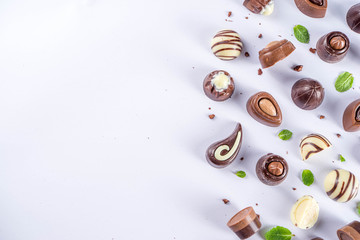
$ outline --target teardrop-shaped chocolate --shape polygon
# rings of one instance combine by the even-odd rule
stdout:
[[[242,142],[242,128],[240,123],[237,123],[236,127],[232,134],[228,137],[225,139],[212,144],[208,148],[206,152],[206,158],[210,165],[217,168],[223,168],[229,165],[234,161],[238,154],[240,150]]]
[[[352,132],[359,131],[360,129],[360,99],[358,99],[349,104],[345,110],[343,116],[343,126],[345,131]]]
[[[266,92],[260,92],[250,97],[247,103],[247,110],[250,115],[256,120],[261,123],[268,126],[275,127],[280,126],[282,121],[282,115],[281,110],[278,104],[274,98],[273,97],[273,96]]]

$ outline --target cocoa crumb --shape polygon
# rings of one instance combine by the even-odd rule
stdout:
[[[211,110],[211,107],[207,108],[210,110]]]
[[[228,204],[230,201],[227,199],[223,199],[221,200],[225,203],[223,204]]]
[[[209,117],[210,119],[214,119],[215,115],[214,114],[210,114]]]
[[[320,115],[319,117],[320,119],[324,119],[326,117],[324,115]]]
[[[288,151],[286,151],[286,154],[288,154]]]
[[[339,139],[341,136],[341,134],[337,133],[336,135]]]
[[[240,160],[243,161],[244,159],[244,157],[241,157]]]
[[[309,51],[314,54],[315,54],[317,50],[314,48],[310,48]]]
[[[293,70],[297,72],[301,72],[303,68],[303,65],[298,65],[294,67]]]
[[[245,17],[245,19],[248,19],[248,17]]]
[[[296,191],[295,190],[297,189],[293,187],[292,190]]]
[[[263,72],[259,67],[258,71],[258,75],[262,75],[263,73]]]
[[[230,10],[228,13],[228,17],[231,17],[232,16],[232,12]]]
[[[245,52],[245,57],[249,57],[251,55],[247,52]]]
[[[261,25],[261,23],[258,24]]]
[[[258,206],[258,203],[254,204],[257,206]]]
[[[258,38],[262,38],[263,36],[264,35],[260,34],[259,33]]]

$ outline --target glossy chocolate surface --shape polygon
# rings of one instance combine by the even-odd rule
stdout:
[[[205,94],[211,99],[215,101],[224,101],[230,98],[232,95],[234,91],[235,87],[234,81],[230,74],[227,72],[222,70],[218,70],[212,72],[205,77],[203,84],[203,89]]]
[[[266,92],[259,92],[250,97],[248,101],[247,102],[247,110],[250,115],[251,116],[256,120],[261,123],[268,126],[275,127],[280,126],[282,121],[282,115],[281,110],[278,104],[274,98],[273,96]]]
[[[271,0],[244,0],[244,2],[243,4],[247,9],[256,14],[262,14],[260,13],[264,12],[265,8],[270,4]]]
[[[260,181],[267,185],[274,186],[279,184],[283,182],[285,179],[287,175],[288,171],[288,165],[285,159],[278,155],[273,154],[269,153],[258,160],[256,167],[256,173]]]
[[[344,112],[343,117],[343,126],[345,131],[352,132],[359,131],[360,129],[360,99],[357,99],[348,105]]]
[[[237,123],[235,129],[231,135],[225,139],[217,142],[208,147],[206,154],[206,158],[210,165],[217,168],[223,168],[231,164],[237,157],[241,147],[242,141],[242,128],[240,123]]]
[[[278,41],[274,41],[270,43],[263,49],[259,52],[259,59],[261,64],[263,68],[267,68],[272,66],[278,62],[282,60],[288,56],[296,49],[294,45],[289,41],[285,39]]]
[[[324,94],[324,89],[321,84],[317,81],[309,78],[304,78],[299,80],[294,84],[292,88],[291,95],[293,102],[300,108],[306,110],[312,110],[320,106],[323,101],[325,93]]]
[[[220,59],[225,61],[229,61],[235,59],[240,56],[241,52],[243,48],[243,44],[240,37],[238,33],[232,30],[226,29],[228,30],[223,30],[218,32],[213,38],[211,42],[211,48],[213,52],[214,55]]]
[[[250,237],[256,233],[261,227],[262,226],[258,215],[257,215],[252,207],[248,207],[240,211],[231,218],[227,224],[228,227],[241,239],[246,239]]]
[[[304,14],[310,17],[315,18],[322,18],[326,15],[327,7],[327,0],[295,0],[295,3],[299,10]]]
[[[360,238],[360,222],[356,221],[354,221],[352,222],[338,230],[337,229],[337,233],[339,240],[359,240]]]
[[[340,32],[330,32],[319,39],[317,43],[317,53],[320,58],[324,61],[330,63],[335,63],[341,61],[346,55],[350,46],[350,42],[348,38],[344,33]]]
[[[359,33],[360,33],[360,3],[358,3],[350,8],[348,12],[346,17],[347,23],[351,30],[352,29],[354,32]]]

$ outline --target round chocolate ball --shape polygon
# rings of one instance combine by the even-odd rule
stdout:
[[[260,181],[267,185],[272,186],[278,185],[279,184],[284,181],[287,175],[288,171],[288,165],[284,158],[280,156],[270,153],[258,159],[258,161],[256,167],[256,173]]]
[[[300,108],[306,110],[312,110],[320,106],[323,101],[324,97],[325,94],[324,89],[321,84],[317,81],[309,78],[304,78],[299,80],[294,84],[292,88],[291,95],[293,102]]]
[[[348,12],[346,17],[347,23],[351,30],[352,29],[354,32],[359,33],[360,33],[360,3],[358,3],[350,8]]]
[[[211,42],[211,48],[215,56],[222,60],[228,61],[231,60],[235,59],[240,56],[243,46],[243,44],[240,37],[238,33],[232,30],[222,30],[217,33],[213,38]]]
[[[221,70],[216,70],[207,75],[204,80],[203,85],[203,89],[205,94],[211,99],[215,101],[224,101],[231,97],[234,91],[235,87],[235,85],[233,79],[228,72]]]

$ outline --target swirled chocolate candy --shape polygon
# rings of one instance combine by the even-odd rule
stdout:
[[[259,14],[267,16],[272,14],[272,13],[274,9],[274,2],[271,0],[245,0],[243,4],[244,6],[252,12],[256,14]]]
[[[302,139],[300,146],[301,155],[303,160],[307,160],[309,157],[322,151],[330,147],[331,147],[331,145],[330,141],[323,136],[322,136],[318,134],[310,134]]]
[[[292,88],[291,95],[293,102],[300,108],[306,110],[312,110],[320,106],[323,101],[324,97],[324,89],[321,84],[317,81],[309,78],[304,78],[299,80],[294,84]]]
[[[273,96],[266,92],[259,92],[250,97],[248,101],[247,102],[247,110],[250,115],[251,116],[256,120],[261,123],[268,126],[275,127],[280,126],[282,121],[282,115],[281,110],[278,104],[274,98]]]
[[[326,177],[324,183],[324,187],[327,194],[332,200],[339,202],[347,202],[355,198],[358,192],[359,183],[357,177],[356,179],[355,175],[350,172],[346,170],[341,169],[337,169],[330,172]]]
[[[207,96],[211,99],[215,101],[224,101],[231,97],[235,88],[235,85],[233,79],[228,72],[222,70],[218,70],[212,72],[205,77],[203,84],[203,89],[206,95]]]
[[[345,110],[343,116],[343,126],[345,131],[352,132],[359,131],[360,129],[360,99],[358,99],[349,104]]]
[[[359,240],[360,238],[360,222],[356,221],[354,221],[352,222],[338,230],[337,231],[337,235],[339,239],[340,240]]]
[[[291,220],[293,224],[297,227],[301,229],[308,229],[314,226],[318,219],[319,213],[319,206],[317,202],[312,196],[306,195],[297,200],[297,201],[293,206],[291,212]]]
[[[359,33],[360,33],[360,3],[358,3],[350,8],[347,14],[347,15],[346,19],[349,26],[354,32]]]
[[[260,181],[267,185],[274,186],[279,184],[283,182],[285,179],[287,175],[288,171],[288,165],[284,158],[280,156],[270,153],[258,159],[258,161],[256,167],[256,173]]]
[[[259,52],[259,59],[261,64],[263,68],[267,68],[272,66],[277,63],[277,62],[282,60],[288,56],[296,49],[294,45],[289,41],[285,39],[278,41],[274,41],[270,43],[263,49]]]
[[[341,61],[346,55],[350,46],[350,42],[348,38],[344,33],[335,31],[336,32],[331,32],[323,36],[318,40],[317,45],[317,53],[320,58],[324,61],[330,63],[335,63]]]
[[[327,9],[327,0],[295,0],[295,3],[299,10],[304,14],[310,17],[315,18],[322,18],[325,16]]]
[[[213,38],[211,42],[211,48],[215,56],[222,60],[232,60],[240,56],[243,46],[243,44],[240,37],[238,33],[232,30],[222,30],[217,33]]]
[[[242,142],[242,128],[240,123],[237,123],[236,127],[232,134],[230,136],[223,140],[215,143],[208,147],[207,151],[206,152],[206,158],[210,165],[217,168],[223,168],[227,166],[233,162],[237,156],[240,150]]]
[[[259,216],[257,215],[252,207],[247,207],[239,212],[231,218],[227,224],[228,227],[241,239],[246,239],[250,237],[256,233],[261,227],[261,223],[259,219]]]

